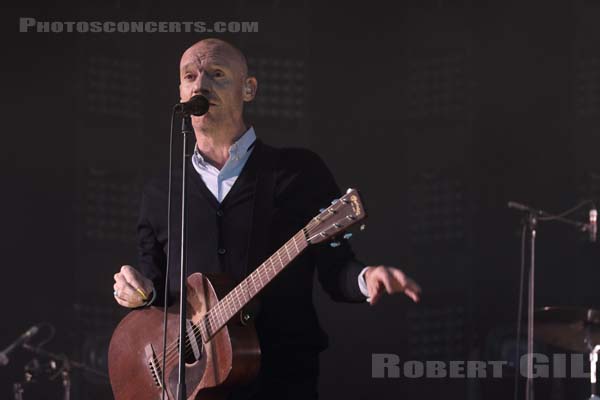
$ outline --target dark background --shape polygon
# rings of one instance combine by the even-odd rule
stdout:
[[[370,214],[367,230],[353,239],[356,252],[366,262],[400,266],[423,286],[423,302],[416,306],[402,296],[383,299],[378,306],[334,304],[320,290],[315,297],[322,322],[331,337],[331,346],[322,356],[321,398],[373,399],[442,395],[449,398],[488,399],[512,397],[511,369],[502,380],[371,379],[371,353],[395,353],[403,360],[507,359],[514,334],[519,280],[520,216],[505,206],[509,199],[557,212],[600,194],[600,163],[597,156],[600,120],[600,3],[595,1],[428,1],[325,5],[312,1],[255,1],[179,3],[96,1],[84,6],[24,6],[2,10],[2,209],[3,255],[0,302],[3,306],[0,341],[3,347],[34,323],[45,321],[56,326],[56,338],[45,347],[105,370],[107,344],[115,324],[124,314],[112,300],[112,277],[121,264],[135,264],[135,225],[142,182],[167,166],[170,107],[177,101],[179,55],[191,44],[209,35],[178,33],[132,34],[18,33],[19,16],[52,21],[86,20],[259,21],[259,33],[214,36],[230,39],[242,48],[259,83],[258,97],[246,114],[262,139],[277,146],[307,146],[323,156],[342,186],[361,189]],[[597,284],[600,275],[598,246],[570,227],[548,223],[539,226],[537,256],[536,303],[600,308]],[[539,381],[539,396],[554,398],[587,396],[585,379]],[[73,374],[75,399],[111,399],[109,385],[90,374]],[[0,372],[0,398],[11,398],[11,383],[23,378],[23,365],[33,357],[20,350]],[[29,398],[59,399],[58,381],[32,386]],[[573,216],[584,221],[587,208]]]

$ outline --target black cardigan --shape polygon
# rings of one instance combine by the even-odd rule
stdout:
[[[188,273],[199,272],[209,273],[226,272],[239,281],[266,259],[315,216],[320,208],[327,207],[332,200],[341,196],[331,172],[315,153],[302,149],[276,149],[257,141],[247,164],[224,200],[219,204],[195,170],[190,166],[188,189]],[[333,249],[327,244],[312,246],[276,277],[258,296],[260,306],[256,321],[256,326],[262,350],[263,368],[276,368],[288,353],[316,354],[327,347],[327,337],[319,325],[313,303],[313,275],[316,268],[320,284],[335,301],[364,302],[365,298],[358,288],[357,277],[364,265],[356,260],[349,246],[345,243]],[[158,294],[157,301],[161,301],[164,295],[164,271],[166,263],[167,229],[167,179],[158,179],[147,185],[144,191],[138,230],[139,267],[143,274],[153,281]],[[172,300],[176,299],[179,286],[179,238],[180,172],[175,171],[173,180],[174,196],[172,200],[175,209],[171,221],[172,243],[169,293]]]

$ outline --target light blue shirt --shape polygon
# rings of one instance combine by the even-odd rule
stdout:
[[[194,168],[198,173],[206,186],[214,196],[219,203],[221,203],[233,186],[241,173],[253,150],[253,145],[256,139],[256,135],[253,127],[251,127],[229,148],[229,157],[221,170],[206,161],[196,146],[192,158],[192,163]],[[358,279],[358,283],[361,293],[367,297],[367,301],[369,301],[367,287],[364,277],[366,268],[360,272]]]
[[[192,158],[192,163],[195,169],[201,177],[207,187],[220,204],[233,186],[250,156],[252,152],[254,143],[256,139],[256,135],[252,126],[229,148],[229,157],[221,170],[206,161],[196,146]]]

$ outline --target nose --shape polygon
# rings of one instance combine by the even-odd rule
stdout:
[[[193,95],[197,95],[200,94],[204,96],[208,96],[211,92],[210,82],[209,81],[209,77],[203,72],[201,72],[197,77],[196,81],[194,82],[193,91]]]

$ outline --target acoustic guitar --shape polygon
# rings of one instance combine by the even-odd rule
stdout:
[[[191,274],[187,279],[187,327],[184,339],[187,399],[224,399],[233,387],[251,382],[258,374],[260,363],[260,348],[252,319],[245,307],[261,290],[309,246],[331,240],[334,247],[340,243],[333,240],[366,217],[364,206],[357,190],[349,189],[346,194],[324,209],[271,256],[236,286],[223,275],[206,276],[200,273]],[[166,362],[163,368],[163,308],[151,307],[131,311],[118,325],[111,338],[108,363],[111,386],[116,400],[161,400],[163,385],[166,389],[165,399],[176,400],[179,360],[179,304],[169,308],[167,333]],[[346,233],[343,238],[347,238],[352,234]]]

